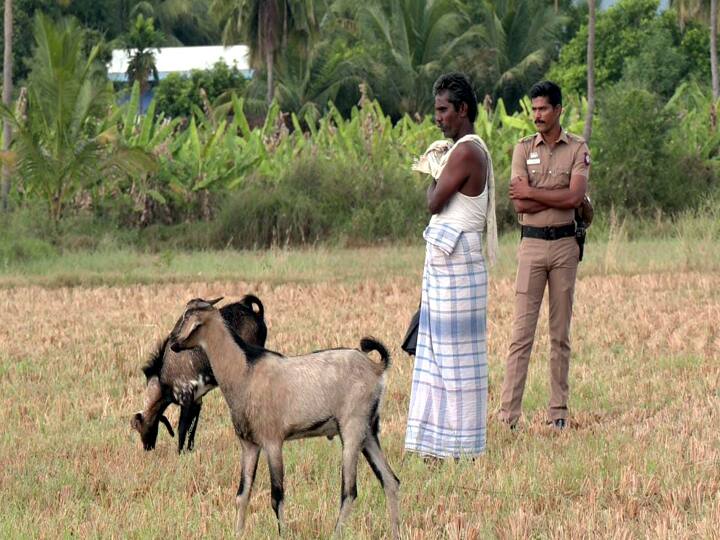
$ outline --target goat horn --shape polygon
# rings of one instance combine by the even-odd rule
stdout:
[[[225,297],[221,296],[213,300],[209,300],[208,303],[212,306],[214,305],[220,301]]]
[[[160,422],[164,424],[168,431],[171,437],[174,437],[174,432],[169,421],[166,417],[165,415],[161,415],[160,418]]]

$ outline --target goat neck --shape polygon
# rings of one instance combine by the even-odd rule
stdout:
[[[233,396],[240,396],[248,375],[249,367],[246,356],[227,327],[218,311],[207,319],[202,329],[203,337],[200,343],[208,358],[213,372],[220,388],[229,404]]]

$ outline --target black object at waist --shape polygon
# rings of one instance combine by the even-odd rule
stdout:
[[[554,227],[544,227],[522,226],[521,235],[524,238],[531,238],[547,240],[555,240],[563,238],[575,236],[576,229],[574,222],[566,225]]]

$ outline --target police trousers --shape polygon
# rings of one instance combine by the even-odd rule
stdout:
[[[515,312],[510,345],[502,391],[500,419],[514,425],[520,416],[522,400],[538,317],[546,285],[548,289],[550,345],[550,396],[548,414],[550,420],[565,419],[568,413],[570,342],[570,328],[574,292],[579,256],[579,246],[574,236],[555,240],[523,238],[518,251],[518,265],[515,296]]]

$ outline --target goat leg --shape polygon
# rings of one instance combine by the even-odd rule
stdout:
[[[189,451],[193,450],[194,446],[195,435],[199,421],[199,418],[202,407],[202,398],[192,404],[192,417],[188,435],[187,448],[188,452]]]
[[[284,503],[284,470],[282,452],[282,443],[270,446],[265,448],[267,455],[271,484],[271,501],[272,507],[275,512],[278,522],[278,532],[281,536],[284,525],[283,507]]]
[[[241,440],[242,453],[241,462],[241,476],[236,498],[237,511],[236,524],[236,533],[240,534],[244,528],[246,510],[255,478],[260,450],[260,447],[249,441]]]
[[[339,537],[341,529],[352,509],[354,502],[357,497],[357,487],[356,483],[357,471],[357,464],[362,441],[361,436],[364,436],[361,430],[346,427],[341,432],[343,444],[342,457],[341,506],[333,536]]]
[[[182,453],[185,445],[186,436],[194,418],[194,403],[190,400],[182,400],[180,403],[181,410],[178,425],[178,453]]]
[[[386,501],[391,518],[392,534],[393,538],[399,538],[399,490],[400,482],[390,467],[382,450],[376,433],[370,433],[366,438],[363,449],[363,453],[375,475],[383,488],[385,492]]]

